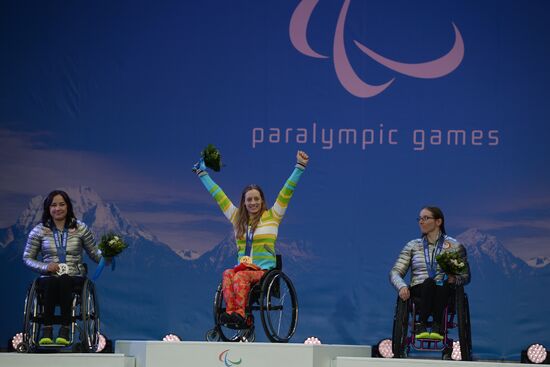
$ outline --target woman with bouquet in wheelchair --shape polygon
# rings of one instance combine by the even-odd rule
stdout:
[[[274,205],[269,210],[262,189],[256,185],[247,185],[242,192],[239,207],[235,206],[222,190],[212,179],[206,171],[205,158],[201,159],[193,168],[205,187],[215,200],[228,220],[233,225],[237,247],[239,264],[235,267],[224,271],[222,281],[223,295],[226,305],[226,311],[219,316],[219,323],[224,324],[244,325],[246,320],[245,310],[248,300],[248,295],[252,286],[261,280],[262,276],[269,270],[275,268],[276,264],[275,244],[278,233],[278,229],[297,184],[309,161],[308,155],[304,152],[298,151],[296,156],[297,162],[292,173],[279,193]],[[219,171],[220,164],[210,167]]]
[[[40,346],[51,344],[70,345],[71,306],[73,289],[83,285],[87,271],[82,259],[82,249],[86,251],[90,258],[97,263],[102,259],[101,253],[96,245],[93,234],[84,223],[76,219],[71,201],[67,193],[60,190],[56,190],[49,193],[44,202],[41,222],[33,228],[28,237],[24,251],[23,260],[26,266],[42,275],[39,279],[39,288],[43,290],[44,298],[44,313],[43,334],[39,341]],[[54,342],[53,337],[54,311],[58,303],[61,310],[61,325],[58,336]],[[41,254],[41,260],[37,257]]]
[[[424,207],[420,212],[418,221],[421,232],[421,238],[412,240],[405,245],[390,273],[390,281],[397,291],[401,300],[406,301],[412,297],[419,315],[419,320],[415,324],[414,333],[416,339],[428,339],[444,340],[444,310],[456,286],[467,285],[470,281],[470,271],[464,246],[446,234],[444,216],[442,210],[437,207]],[[408,287],[404,278],[410,267],[411,271],[411,283]],[[427,332],[428,318],[432,316],[431,332]]]

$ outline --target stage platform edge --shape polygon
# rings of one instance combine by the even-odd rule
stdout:
[[[330,367],[337,356],[356,357],[370,357],[373,349],[369,346],[331,345],[309,345],[293,343],[286,344],[268,343],[238,343],[216,342],[176,342],[142,341],[118,340],[115,345],[115,352],[128,356],[135,357],[136,367],[167,367],[182,366],[225,367],[231,366],[246,367]]]
[[[86,354],[58,353],[46,354],[42,353],[34,354],[14,353],[0,353],[0,366],[13,367],[72,367],[76,366],[81,367],[135,367],[136,363],[134,358],[126,356],[122,354]]]
[[[339,356],[334,359],[332,367],[439,367],[441,366],[456,367],[517,367],[524,366],[524,364],[516,363],[494,361],[460,361],[438,360],[413,358],[401,359],[369,358],[364,358]]]

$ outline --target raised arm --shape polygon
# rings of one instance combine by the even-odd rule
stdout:
[[[293,171],[289,178],[286,181],[283,187],[279,193],[275,202],[272,208],[270,209],[276,219],[280,222],[286,211],[288,203],[292,196],[294,192],[296,186],[309,161],[309,157],[306,153],[302,151],[298,151],[296,156],[297,162]]]
[[[200,179],[202,183],[215,200],[226,217],[231,223],[234,223],[237,210],[235,206],[219,186],[214,182],[210,176],[205,170],[199,168],[195,170],[197,175]]]

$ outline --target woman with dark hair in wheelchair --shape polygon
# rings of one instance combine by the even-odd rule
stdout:
[[[390,272],[390,280],[402,300],[406,301],[412,296],[419,313],[419,319],[415,326],[414,334],[417,339],[423,339],[427,338],[439,340],[443,340],[444,310],[450,296],[454,290],[454,286],[467,285],[470,281],[470,273],[465,248],[453,238],[446,235],[443,211],[436,207],[424,207],[420,212],[418,221],[422,237],[408,242],[402,250],[395,264]],[[458,275],[454,274],[444,274],[438,264],[435,258],[443,252],[457,252],[465,263],[464,272]],[[403,279],[410,267],[411,271],[411,278],[410,289]],[[428,319],[431,314],[432,322],[431,333],[427,332]]]
[[[220,315],[219,322],[223,324],[230,323],[238,325],[245,325],[245,311],[251,286],[259,282],[266,271],[275,268],[276,264],[275,243],[277,237],[279,225],[286,211],[288,203],[292,196],[296,186],[309,160],[308,154],[298,150],[296,158],[297,162],[294,170],[279,194],[274,205],[269,210],[262,189],[256,185],[250,185],[244,188],[238,209],[231,201],[205,170],[203,159],[193,167],[203,184],[216,201],[226,217],[233,224],[237,248],[239,265],[234,268],[225,270],[222,277],[223,295],[226,304],[226,311]]]
[[[39,345],[53,344],[53,328],[55,307],[59,303],[61,311],[61,325],[58,336],[55,340],[55,344],[69,345],[71,313],[72,290],[76,287],[83,284],[86,274],[86,268],[82,261],[82,250],[84,249],[93,261],[100,262],[101,254],[95,243],[93,234],[84,223],[76,219],[71,201],[67,193],[60,190],[56,190],[49,193],[44,202],[41,222],[33,228],[28,237],[24,251],[23,260],[26,266],[41,274],[39,281],[39,286],[44,292],[44,318],[43,335],[39,341]],[[41,253],[41,261],[37,258]]]

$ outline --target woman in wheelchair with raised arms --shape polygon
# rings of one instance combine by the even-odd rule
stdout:
[[[194,166],[194,170],[203,184],[216,201],[226,217],[233,225],[237,247],[239,265],[234,268],[225,270],[222,279],[223,294],[226,304],[226,312],[220,316],[220,323],[233,323],[241,326],[245,321],[245,311],[251,286],[260,281],[266,271],[275,268],[276,263],[275,244],[278,232],[278,228],[287,208],[288,202],[292,196],[296,186],[309,161],[309,156],[305,152],[297,151],[297,161],[294,170],[284,185],[272,207],[268,210],[263,191],[256,185],[250,185],[244,188],[238,209],[231,201],[205,170],[205,165],[202,159]]]
[[[83,284],[86,274],[86,269],[82,261],[82,250],[84,249],[93,261],[100,262],[101,254],[95,243],[93,234],[84,223],[76,219],[71,201],[67,193],[60,190],[56,190],[49,193],[44,202],[41,222],[33,228],[28,237],[24,251],[23,260],[26,266],[41,274],[40,281],[40,288],[44,290],[44,320],[43,333],[38,345],[54,344],[53,333],[54,313],[56,304],[60,304],[61,314],[61,325],[58,336],[55,340],[55,344],[68,345],[70,332],[72,291],[76,287]],[[42,260],[37,260],[40,253]]]
[[[446,235],[443,211],[437,207],[424,207],[420,212],[418,221],[422,237],[408,242],[402,250],[395,264],[390,272],[390,280],[402,300],[406,301],[412,296],[419,311],[419,319],[415,326],[414,334],[417,339],[431,338],[432,339],[443,340],[443,313],[454,286],[467,285],[470,281],[470,273],[464,246],[451,237]],[[464,262],[463,271],[458,274],[445,274],[441,269],[436,260],[437,256],[446,252],[451,253],[455,251]],[[403,278],[411,268],[411,283],[409,288]],[[432,315],[432,322],[431,333],[427,331],[428,318]]]

